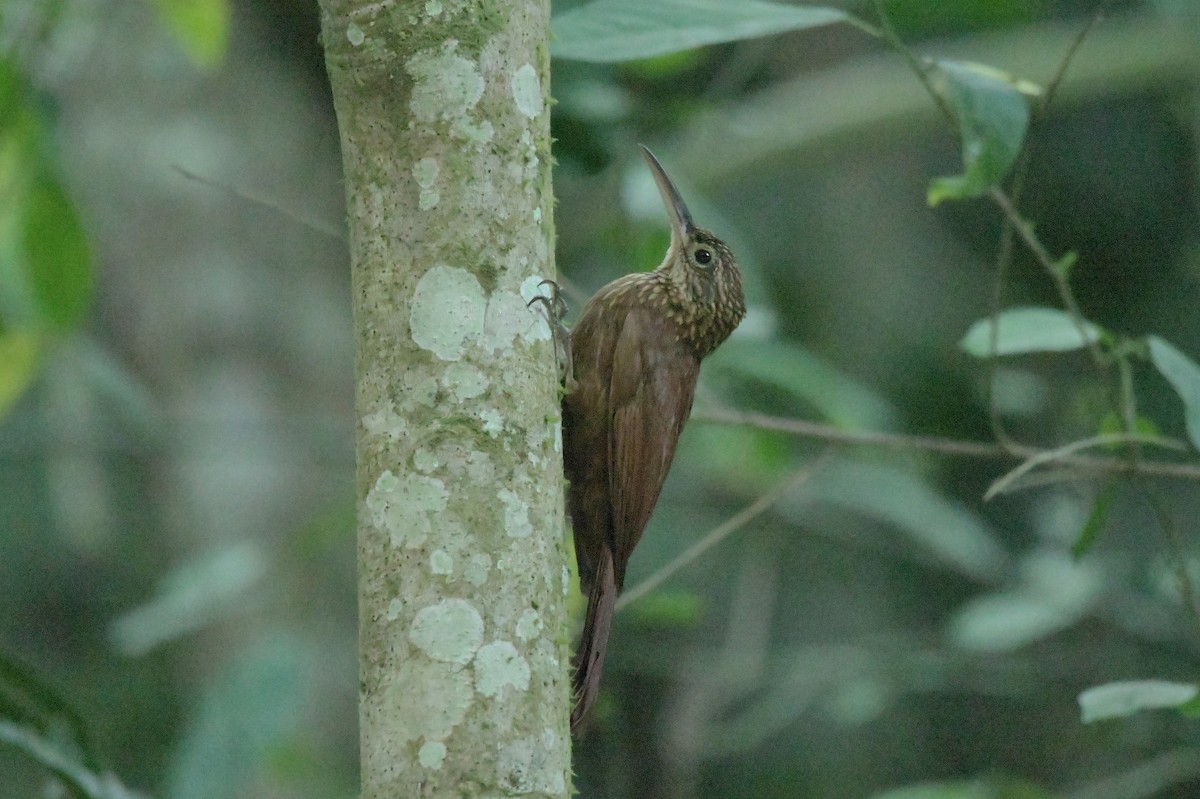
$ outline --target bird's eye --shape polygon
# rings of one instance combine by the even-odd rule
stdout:
[[[712,254],[710,250],[704,248],[700,248],[695,251],[693,256],[696,262],[701,265],[706,265],[710,263],[712,259]]]

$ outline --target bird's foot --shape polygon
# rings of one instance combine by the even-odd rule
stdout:
[[[573,392],[577,384],[574,378],[570,331],[563,322],[569,308],[559,286],[555,281],[547,279],[539,282],[539,287],[549,286],[550,290],[548,294],[538,294],[527,303],[530,308],[537,302],[543,306],[551,331],[554,344],[560,382],[568,393]]]

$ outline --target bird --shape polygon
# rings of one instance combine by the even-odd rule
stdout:
[[[574,661],[571,731],[578,733],[597,695],[617,598],[623,586],[629,557],[645,531],[675,454],[677,442],[690,414],[701,361],[727,339],[747,313],[740,270],[731,249],[711,232],[697,227],[679,192],[652,151],[641,148],[670,219],[671,240],[662,263],[652,271],[630,273],[603,286],[588,300],[569,336],[569,372],[562,400],[564,471],[568,480],[567,499],[582,593],[587,596],[587,610]]]

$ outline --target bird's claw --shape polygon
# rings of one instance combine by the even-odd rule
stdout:
[[[573,361],[572,357],[570,331],[565,325],[563,321],[569,309],[558,284],[551,279],[544,279],[537,286],[550,286],[549,295],[537,294],[526,305],[532,308],[535,303],[539,303],[544,307],[546,316],[551,329],[559,371],[560,381],[569,393],[574,390],[576,383],[573,374]]]
[[[544,306],[548,320],[553,326],[565,329],[563,321],[569,309],[565,300],[562,296],[560,288],[554,280],[544,279],[538,285],[539,289],[545,285],[550,287],[549,296],[542,294],[538,294],[528,301],[527,307],[531,307],[536,303],[540,303]]]

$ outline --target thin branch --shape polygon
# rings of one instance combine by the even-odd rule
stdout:
[[[993,201],[1000,209],[1017,234],[1054,283],[1064,307],[1067,311],[1080,335],[1087,344],[1088,350],[1096,367],[1103,370],[1106,364],[1104,356],[1096,340],[1088,335],[1084,318],[1063,271],[1057,267],[1056,262],[1033,232],[1028,222],[1022,218],[1009,197],[999,186],[993,186],[989,193]]]
[[[1040,103],[1039,112],[1043,113],[1053,100],[1065,77],[1070,65],[1084,42],[1093,30],[1104,18],[1108,2],[1100,2],[1092,15],[1076,35],[1068,49],[1056,73],[1047,84]]]
[[[759,516],[787,494],[795,490],[809,480],[821,465],[828,459],[834,448],[830,446],[815,458],[779,482],[739,512],[713,529],[674,559],[659,569],[649,577],[621,595],[616,604],[617,611],[656,589],[682,568],[698,558],[708,550]]]
[[[998,317],[1003,306],[1004,290],[1013,259],[1015,226],[1009,217],[1005,216],[997,253],[996,274],[992,300],[991,354],[989,417],[994,436],[1001,445],[1009,449],[1017,443],[1008,435],[1003,423],[995,389],[995,383],[1000,361],[996,356],[999,334]],[[1033,124],[1026,132],[1019,155],[1012,171],[1009,193],[1012,207],[1019,210],[1031,156],[1032,127],[1044,116],[1064,79],[1069,67],[1086,38],[1103,17],[1104,7],[1103,2],[1075,37],[1042,95]]]
[[[1034,456],[1043,450],[1034,447],[1020,446],[1011,451],[998,444],[933,436],[925,436],[866,431],[852,431],[811,421],[729,410],[694,411],[690,419],[703,423],[738,425],[795,435],[834,443],[910,451],[922,451],[945,455],[986,460],[1010,460]],[[1149,477],[1166,477],[1200,482],[1200,465],[1159,461],[1141,461],[1134,465],[1122,458],[1068,455],[1056,461],[1056,465],[1097,473],[1120,474],[1139,474]]]
[[[271,199],[199,174],[177,164],[172,168],[185,178],[211,188],[217,189],[239,199],[271,209],[292,221],[330,238],[343,242],[347,241],[347,234],[343,228],[323,221],[304,217],[301,213],[285,207]]]
[[[750,412],[721,409],[694,412],[690,418],[695,422],[747,426],[770,431],[781,432],[841,444],[872,446],[887,449],[924,451],[951,456],[1000,460],[1014,457],[1012,453],[993,443],[958,440],[943,437],[911,435],[869,431],[848,430],[822,423]]]
[[[879,32],[887,43],[904,58],[906,62],[918,78],[943,115],[957,132],[955,117],[945,98],[934,86],[929,76],[929,65],[922,62],[910,48],[903,41],[892,24],[884,8],[885,0],[875,0],[875,9],[880,22]]]
[[[1030,456],[1018,466],[994,481],[982,498],[987,501],[1002,493],[1009,491],[1015,482],[1040,465],[1062,463],[1066,457],[1081,450],[1118,444],[1142,443],[1183,450],[1183,444],[1156,436],[1133,434],[1106,434],[1075,441],[1058,448],[1038,452]]]

